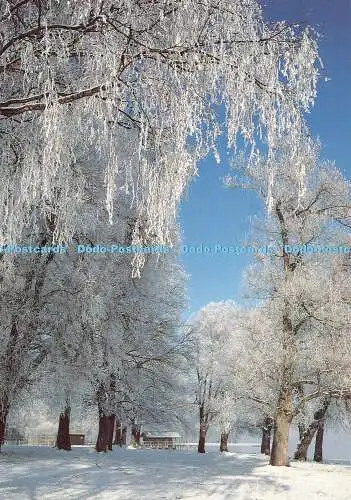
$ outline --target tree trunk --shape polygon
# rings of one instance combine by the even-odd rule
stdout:
[[[220,452],[228,452],[228,442],[229,432],[223,432],[221,433],[220,442]]]
[[[4,409],[0,409],[0,449],[1,451],[1,446],[4,444],[5,436],[6,420],[7,422],[8,409],[6,408]]]
[[[294,460],[307,461],[307,454],[309,446],[313,439],[315,434],[319,427],[322,420],[324,425],[324,420],[325,414],[329,405],[329,400],[325,400],[323,405],[321,409],[315,412],[313,422],[309,425],[304,434],[298,446],[294,456]],[[319,437],[323,440],[323,434]]]
[[[300,442],[294,455],[294,459],[296,460],[305,461],[307,460],[307,455],[308,449],[314,437],[316,430],[317,430],[318,422],[314,421],[308,426],[308,427],[304,433]]]
[[[202,422],[200,425],[199,436],[198,449],[198,453],[205,453],[205,446],[206,434],[207,430],[205,425]]]
[[[132,437],[132,445],[135,446],[140,446],[140,425],[138,425],[133,422],[131,431]]]
[[[113,444],[115,445],[122,446],[122,430],[121,423],[116,417],[115,428],[115,438]]]
[[[315,462],[322,462],[323,460],[323,447],[324,427],[324,416],[318,423],[318,425],[315,444],[314,459]]]
[[[270,417],[266,417],[263,424],[262,429],[261,451],[261,453],[266,455],[270,455],[271,451],[271,433],[274,422],[274,420]]]
[[[122,445],[126,446],[127,442],[127,427],[123,427],[122,431],[121,442],[121,447]]]
[[[100,414],[99,421],[99,428],[97,440],[96,445],[96,451],[99,452],[107,452],[108,450],[109,427],[109,421],[108,416],[104,415],[105,414]]]
[[[304,434],[306,431],[306,426],[304,424],[300,423],[298,424],[299,438],[300,442],[303,438]]]
[[[114,414],[107,416],[108,420],[108,426],[107,433],[108,431],[107,446],[109,451],[112,451],[113,438],[115,423],[115,416]]]
[[[330,399],[325,399],[322,409],[315,416],[319,417],[318,420],[317,432],[315,446],[314,457],[314,461],[319,462],[323,462],[323,443],[324,433],[325,417],[330,403]]]
[[[298,424],[299,438],[300,442],[301,441],[306,430],[305,420],[306,412],[305,393],[304,389],[303,384],[299,384],[297,387],[297,391],[299,399],[300,414],[301,414],[300,418],[303,417],[303,422],[300,421]]]
[[[278,402],[274,417],[274,430],[272,448],[270,458],[270,465],[275,466],[289,466],[289,461],[288,450],[289,432],[290,424],[293,416],[292,393],[292,383],[295,366],[296,346],[295,332],[291,319],[292,307],[286,297],[283,302],[283,306],[281,315],[282,329],[282,337],[281,337],[283,349],[282,364],[282,384],[280,387]],[[281,240],[283,244],[282,257],[284,269],[283,274],[285,284],[289,284],[295,268],[294,261],[291,256],[286,250],[286,247],[289,243],[289,229],[285,216],[285,208],[282,204],[282,200],[278,199],[275,205],[275,212],[279,223]]]
[[[274,423],[274,428],[273,441],[270,459],[270,465],[277,466],[289,466],[288,453],[288,449],[289,429],[292,418],[291,407],[291,392],[287,390],[281,392],[278,403],[278,408],[276,412]]]
[[[66,406],[63,412],[60,413],[59,419],[58,434],[57,432],[56,446],[58,449],[62,449],[67,451],[71,451],[71,444],[69,431],[70,417],[70,407]]]
[[[104,386],[101,382],[97,390],[97,401],[99,418],[99,422],[98,435],[95,448],[97,452],[107,452],[108,450],[112,450],[113,430],[111,431],[111,423],[109,415],[106,413],[110,413],[106,409],[106,403],[108,403],[108,395]]]

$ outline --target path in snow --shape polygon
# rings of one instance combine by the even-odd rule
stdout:
[[[223,454],[215,452],[199,455],[193,451],[134,450],[124,449],[117,449],[107,454],[97,454],[93,448],[85,447],[76,447],[69,453],[45,447],[4,447],[0,459],[0,498],[4,500],[130,500],[187,499],[206,500],[294,500],[298,499],[351,500],[351,464],[345,465],[298,463],[293,462],[291,467],[272,467],[266,464],[268,459],[250,451],[257,448],[233,446],[238,452]]]

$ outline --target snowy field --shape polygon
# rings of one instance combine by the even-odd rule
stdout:
[[[98,454],[91,447],[76,447],[69,453],[46,447],[4,447],[0,459],[0,498],[4,500],[59,500],[63,499],[86,500],[95,499],[108,500],[143,499],[152,500],[161,499],[262,500],[293,500],[300,499],[351,500],[351,463],[335,464],[292,463],[290,468],[280,468],[267,465],[267,459],[257,454],[257,446],[235,444],[231,446],[232,453],[220,454],[211,447],[209,453],[199,455],[193,451],[174,451],[118,449],[108,454]]]

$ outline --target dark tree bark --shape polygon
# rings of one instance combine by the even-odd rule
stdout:
[[[1,414],[0,417],[0,449],[3,444],[4,444],[5,428],[6,422],[6,418],[5,416]]]
[[[121,442],[122,444],[120,445],[126,446],[127,442],[127,427],[123,427],[122,431]]]
[[[271,417],[266,417],[263,424],[262,429],[261,451],[261,453],[266,455],[270,455],[271,451],[271,432],[273,427],[274,421]]]
[[[204,423],[200,423],[199,436],[198,449],[198,453],[205,453],[205,447],[206,435],[207,431],[206,427]]]
[[[307,455],[308,449],[314,437],[316,430],[317,430],[318,422],[314,421],[308,426],[308,427],[304,433],[300,442],[294,455],[294,459],[297,460],[302,461],[306,461],[307,459]]]
[[[1,447],[4,443],[5,437],[5,433],[6,423],[8,414],[8,410],[6,407],[3,409],[0,408],[0,450],[1,448]]]
[[[13,381],[17,379],[17,375],[19,371],[21,357],[18,354],[21,342],[19,340],[19,335],[16,316],[13,316],[12,321],[11,328],[8,339],[2,366],[1,366],[4,378],[6,381],[5,395],[3,393],[0,401],[0,449],[4,443],[7,418],[10,408],[9,400],[10,400],[9,394],[14,395],[13,388],[14,386]],[[22,383],[20,382],[17,387],[22,388]]]
[[[110,384],[109,391],[110,403],[109,407],[110,407],[109,422],[109,426],[108,447],[109,451],[112,451],[113,440],[115,428],[116,414],[115,416],[116,406],[116,376],[114,373],[110,373]]]
[[[200,425],[199,430],[198,453],[205,453],[205,446],[206,436],[208,428],[208,423],[209,415],[205,413],[205,410],[204,403],[199,404],[199,421]]]
[[[108,448],[109,430],[109,422],[108,417],[105,413],[104,403],[106,396],[104,385],[100,384],[97,391],[97,399],[99,418],[98,437],[97,435],[96,448],[95,446],[97,452],[107,452]]]
[[[323,446],[324,430],[325,416],[324,416],[319,420],[318,424],[316,436],[314,455],[314,461],[317,462],[322,462],[323,460]]]
[[[71,451],[71,443],[69,431],[70,417],[70,407],[67,405],[61,413],[59,417],[59,423],[57,437],[56,442],[56,446],[58,449],[62,449],[67,451]]]
[[[108,420],[108,428],[107,432],[108,432],[107,446],[109,451],[112,451],[113,439],[114,430],[115,424],[115,416],[114,414],[107,416]]]
[[[278,403],[278,407],[276,413],[274,423],[274,428],[273,441],[270,459],[270,465],[279,466],[289,466],[288,451],[289,428],[292,419],[291,406],[291,393],[288,389],[281,392]]]
[[[229,432],[223,432],[221,433],[220,442],[220,452],[228,452],[228,442]]]
[[[307,455],[308,449],[312,441],[319,426],[320,421],[324,420],[325,414],[329,405],[329,400],[325,400],[323,404],[322,408],[315,412],[314,416],[314,420],[312,422],[307,428],[298,446],[294,456],[294,460],[307,461]]]
[[[108,450],[109,428],[109,420],[108,416],[105,415],[100,413],[99,422],[99,428],[97,440],[96,445],[96,451],[99,452],[107,452]]]
[[[121,423],[116,417],[115,428],[115,438],[113,444],[118,446],[122,446],[122,428]]]
[[[114,425],[115,415],[109,415],[105,407],[110,407],[111,402],[107,393],[107,390],[101,382],[97,390],[97,399],[99,419],[99,424],[98,435],[95,448],[97,452],[106,452],[112,450],[113,433]]]
[[[324,423],[320,422],[318,426],[317,431],[315,445],[314,457],[314,461],[318,462],[322,462],[323,460],[323,445],[324,427]]]

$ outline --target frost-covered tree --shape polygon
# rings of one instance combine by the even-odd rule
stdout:
[[[273,324],[264,306],[247,309],[242,309],[237,318],[237,326],[240,332],[238,338],[237,359],[232,371],[233,377],[232,381],[235,397],[237,401],[237,413],[241,427],[252,431],[260,429],[262,433],[261,452],[265,454],[270,454],[270,447],[272,420],[274,413],[277,390],[277,381],[275,375],[275,360],[279,358],[280,352],[276,340]]]
[[[14,259],[12,272],[2,280],[1,309],[0,375],[0,444],[2,443],[6,421],[11,405],[25,388],[34,382],[37,375],[37,370],[45,358],[49,350],[52,337],[49,331],[45,330],[45,313],[42,309],[43,300],[42,293],[47,274],[52,264],[52,255],[35,257],[28,256],[23,266],[18,259]]]
[[[351,321],[351,312],[349,300],[350,294],[350,255],[346,254],[341,258],[330,258],[328,263],[331,271],[327,279],[320,280],[318,285],[329,290],[329,298],[324,294],[324,304],[315,311],[309,311],[318,326],[318,331],[315,331],[312,341],[306,342],[306,346],[309,350],[308,363],[317,376],[309,381],[314,390],[311,395],[316,397],[311,408],[304,408],[301,416],[303,420],[303,431],[294,458],[306,461],[308,448],[316,433],[316,461],[322,461],[322,450],[324,421],[326,420],[335,427],[342,427],[345,423],[342,417],[348,417],[348,411],[341,412],[341,409],[347,410],[350,395],[351,379],[350,365],[351,353],[349,343],[349,332]]]
[[[274,414],[275,400],[278,384],[268,365],[277,353],[272,325],[267,314],[260,309],[245,309],[229,302],[210,303],[200,310],[192,319],[191,324],[194,347],[194,364],[197,378],[196,403],[199,409],[200,425],[199,449],[203,450],[205,436],[210,425],[216,425],[220,431],[220,451],[228,451],[228,438],[231,432],[252,431],[259,427],[264,427],[264,420]]]
[[[116,400],[116,391],[130,413],[143,404],[144,415],[152,408],[150,395],[137,403],[135,394],[140,394],[141,389],[135,387],[138,372],[144,382],[151,373],[155,375],[154,382],[163,380],[158,389],[158,396],[165,387],[171,364],[163,372],[162,368],[181,347],[182,340],[176,336],[180,312],[184,305],[184,273],[175,261],[176,255],[147,255],[144,276],[140,279],[132,277],[130,271],[133,254],[78,254],[71,244],[66,254],[29,255],[2,254],[2,264],[6,270],[2,277],[1,318],[2,323],[0,376],[1,428],[3,434],[10,408],[30,385],[50,373],[48,380],[53,388],[57,384],[60,390],[53,390],[52,406],[59,409],[61,425],[58,437],[68,443],[70,399],[79,400],[79,389],[83,400],[89,399],[88,380],[102,416],[110,416],[110,410],[106,413],[106,383],[111,385],[111,398]],[[80,221],[80,229],[73,234],[73,242],[80,245],[113,244],[130,245],[136,221],[135,211],[130,206],[131,197],[120,195],[119,212],[114,215],[118,223],[111,226],[108,222],[104,197],[104,175],[99,163],[87,159],[85,164],[78,164],[88,181],[82,188],[81,205],[76,215]],[[39,235],[41,245],[51,242],[54,227],[44,229],[38,234],[34,225],[28,225],[23,233],[34,246]],[[43,217],[33,210],[32,216],[43,223]]]
[[[196,170],[196,161],[214,148],[219,129],[215,108],[217,104],[224,104],[230,146],[234,146],[239,133],[255,151],[257,135],[273,151],[282,135],[295,130],[300,120],[300,112],[309,108],[315,97],[318,71],[316,42],[310,29],[281,22],[269,25],[264,22],[261,8],[255,0],[190,1],[186,0],[71,0],[5,0],[1,2],[0,67],[1,71],[0,122],[2,180],[0,194],[0,244],[22,241],[24,227],[31,221],[34,207],[40,212],[46,225],[53,224],[53,242],[68,241],[79,229],[79,210],[83,188],[89,180],[80,168],[80,159],[94,150],[102,157],[106,191],[106,205],[110,222],[118,211],[120,196],[114,197],[119,187],[131,195],[136,217],[132,235],[133,243],[174,244],[172,229],[179,199],[187,183]],[[143,255],[137,255],[134,261],[136,272],[143,265]],[[115,179],[119,174],[123,179],[122,187]]]
[[[276,337],[277,356],[273,359],[270,368],[277,385],[276,401],[274,414],[275,424],[271,461],[271,465],[288,465],[288,432],[291,421],[306,403],[320,395],[320,381],[325,375],[323,367],[325,349],[332,345],[331,340],[333,336],[339,339],[340,329],[349,323],[350,313],[349,305],[345,303],[345,291],[340,291],[340,285],[334,271],[344,257],[327,253],[304,251],[303,245],[332,245],[341,246],[347,242],[347,237],[336,221],[344,220],[350,214],[350,186],[332,164],[319,165],[316,148],[310,140],[302,136],[298,152],[290,143],[289,137],[282,143],[277,164],[280,172],[271,191],[271,211],[264,228],[265,241],[260,243],[271,245],[273,250],[267,255],[258,256],[257,262],[247,274],[252,290],[257,298],[265,299],[265,306]],[[261,168],[243,168],[237,179],[231,180],[231,184],[255,188],[264,198],[270,188],[271,165]],[[332,372],[334,377],[342,373],[341,366],[335,363]],[[334,323],[339,316],[342,320],[338,327]],[[319,329],[322,323],[329,328]],[[301,246],[294,252],[293,245]]]
[[[350,352],[348,334],[351,317],[351,313],[347,298],[350,294],[349,287],[349,279],[345,280],[345,257],[319,256],[318,266],[314,263],[313,270],[309,268],[309,262],[303,262],[305,277],[299,276],[289,294],[293,299],[293,310],[297,317],[294,341],[295,347],[291,385],[291,405],[289,419],[298,426],[300,433],[300,441],[294,458],[306,461],[308,447],[319,429],[319,439],[323,434],[322,430],[327,411],[329,422],[333,421],[329,410],[331,402],[347,402],[350,395]],[[275,291],[269,291],[270,285],[277,270],[276,264],[262,260],[260,266],[255,266],[255,278],[251,278],[254,288],[265,300],[261,306],[245,313],[243,326],[242,348],[237,367],[240,375],[240,390],[246,411],[251,407],[251,415],[263,428],[262,453],[270,454],[270,430],[277,411],[277,402],[281,388],[281,374],[285,363],[284,346],[279,319],[283,306],[279,300],[278,281],[274,279]],[[258,291],[258,282],[262,285]],[[316,456],[321,456],[320,452],[316,452]]]
[[[338,249],[349,244],[349,236],[345,229],[351,208],[350,185],[332,164],[318,162],[318,147],[301,132],[299,151],[292,155],[288,136],[275,156],[288,168],[282,169],[273,186],[269,185],[272,164],[253,166],[241,166],[235,178],[226,179],[229,185],[256,189],[265,201],[270,188],[272,206],[260,228],[262,238],[257,248],[261,247],[246,275],[250,297],[256,299],[257,307],[250,309],[232,309],[226,316],[224,304],[210,304],[201,310],[193,321],[197,350],[196,365],[198,369],[198,395],[196,400],[200,410],[200,436],[199,445],[203,444],[209,423],[218,423],[224,431],[221,438],[221,448],[226,449],[226,429],[233,425],[262,428],[262,453],[271,454],[272,465],[286,465],[288,461],[288,430],[292,422],[299,425],[303,450],[319,428],[319,440],[322,436],[322,423],[331,400],[348,400],[350,384],[350,352],[348,338],[351,316],[350,301],[349,256]],[[339,252],[307,251],[307,244],[336,246]],[[274,431],[272,451],[270,445],[272,427]]]
[[[228,410],[228,399],[231,387],[230,376],[230,370],[232,359],[232,349],[237,309],[234,303],[228,302],[210,303],[205,306],[190,320],[191,328],[191,334],[194,345],[194,358],[196,397],[195,402],[198,409],[199,423],[199,434],[198,453],[205,453],[205,447],[206,435],[210,425],[216,422],[220,423],[222,430],[223,447],[225,447],[234,419],[233,412]]]
[[[181,311],[184,306],[184,273],[176,263],[176,255],[172,253],[165,255],[148,255],[142,278],[131,278],[128,265],[122,269],[117,259],[111,260],[111,256],[95,256],[91,258],[89,267],[90,279],[94,281],[94,294],[87,303],[90,312],[87,318],[92,347],[88,377],[91,389],[84,397],[93,406],[98,408],[100,425],[97,446],[98,451],[105,451],[112,446],[112,439],[115,417],[119,423],[126,423],[136,430],[147,421],[161,422],[165,420],[165,415],[175,411],[169,406],[176,379],[176,366],[186,344],[179,332]]]

